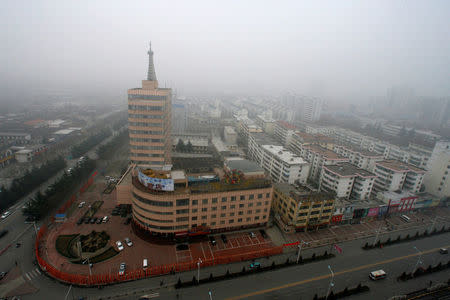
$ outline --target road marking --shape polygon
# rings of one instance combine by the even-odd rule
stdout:
[[[31,281],[31,279],[29,275],[27,274],[29,273],[25,274],[25,276],[29,279],[27,280]]]
[[[37,273],[40,275],[41,275],[41,271],[40,273],[39,269],[36,269]]]
[[[228,298],[226,300],[233,300],[244,299],[250,297],[264,294],[283,289],[305,284],[306,283],[322,280],[331,277],[331,273],[295,282],[290,283],[267,289]],[[374,263],[363,265],[353,268],[341,271],[335,272],[333,276],[336,276],[361,270],[374,267],[380,265],[390,263],[397,261],[404,260],[413,257],[438,251],[441,247],[436,248],[420,252],[421,253],[413,253],[408,255],[392,258],[387,260],[381,261]],[[450,245],[442,247],[448,248]]]

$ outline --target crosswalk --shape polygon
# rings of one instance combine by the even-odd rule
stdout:
[[[37,268],[35,268],[35,269],[26,273],[25,272],[25,277],[30,281],[34,278],[35,278],[41,275],[42,274],[40,270]]]

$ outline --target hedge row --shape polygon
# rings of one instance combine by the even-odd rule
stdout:
[[[360,283],[354,288],[348,289],[347,287],[343,290],[339,292],[335,293],[331,291],[327,298],[326,296],[320,297],[316,294],[313,299],[314,300],[323,300],[328,299],[330,300],[344,298],[353,295],[365,292],[367,292],[371,289],[369,287],[364,285],[364,286]]]
[[[440,230],[435,229],[431,232],[426,231],[422,234],[420,234],[418,230],[414,236],[410,236],[409,234],[403,238],[401,238],[401,235],[398,235],[397,239],[393,240],[389,237],[388,239],[383,242],[380,239],[375,245],[373,244],[369,244],[367,241],[361,249],[368,250],[376,248],[382,248],[382,247],[400,243],[405,242],[411,241],[419,239],[448,232],[450,232],[450,227],[446,229],[444,225]]]
[[[426,268],[419,267],[413,272],[409,273],[403,272],[399,277],[398,275],[397,280],[406,281],[414,278],[433,273],[448,269],[450,269],[450,261],[449,261],[445,264],[440,263],[435,266],[434,267],[430,265]]]

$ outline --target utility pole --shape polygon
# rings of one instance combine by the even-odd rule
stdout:
[[[299,249],[298,252],[296,263],[298,264],[300,256],[301,250],[302,250],[302,246],[305,245],[309,244],[310,243],[303,241],[305,240],[301,240],[301,241],[298,246]]]

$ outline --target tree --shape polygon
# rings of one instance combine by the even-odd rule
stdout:
[[[185,151],[185,147],[184,143],[182,139],[178,139],[178,142],[176,146],[176,151],[179,152],[183,152]]]
[[[193,150],[193,146],[190,140],[188,140],[188,142],[186,146],[186,151],[189,152],[193,152],[194,148]]]

